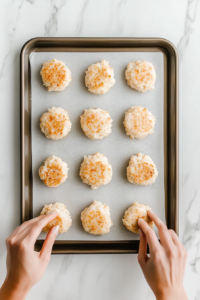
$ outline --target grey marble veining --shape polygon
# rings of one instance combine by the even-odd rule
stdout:
[[[184,29],[184,33],[180,41],[177,46],[177,50],[178,48],[180,62],[181,62],[183,54],[187,47],[189,42],[190,37],[195,27],[194,26],[197,13],[197,10],[199,2],[198,0],[188,0],[186,13]]]
[[[190,300],[200,300],[200,203],[200,178],[200,136],[199,132],[200,124],[200,58],[199,54],[200,42],[200,0],[153,0],[149,1],[145,0],[35,0],[1,0],[0,5],[0,34],[1,38],[0,57],[0,97],[3,109],[0,110],[1,140],[0,149],[1,157],[0,180],[1,225],[0,242],[0,282],[2,282],[6,271],[5,263],[6,253],[4,240],[20,222],[20,188],[19,184],[20,160],[20,131],[19,66],[19,56],[22,45],[31,38],[39,36],[64,36],[141,37],[161,37],[169,39],[178,49],[180,57],[180,237],[188,252],[188,260],[185,279],[185,287]],[[71,299],[77,300],[124,299],[155,299],[146,283],[138,264],[136,255],[111,255],[71,256],[53,256],[44,277],[40,283],[34,287],[27,299]]]

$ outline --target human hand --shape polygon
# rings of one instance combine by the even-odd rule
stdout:
[[[7,251],[7,275],[3,285],[0,290],[0,299],[3,300],[23,300],[26,296],[29,291],[42,277],[45,271],[47,266],[50,259],[52,247],[56,237],[58,233],[59,226],[53,227],[49,232],[46,238],[42,248],[40,252],[34,251],[34,246],[35,242],[41,231],[44,226],[51,221],[56,218],[57,214],[58,213],[54,212],[43,217],[42,215],[38,217],[23,223],[21,226],[17,227],[11,235],[6,241]]]
[[[158,229],[160,240],[160,244],[154,231],[150,228],[144,220],[140,219],[138,220],[138,224],[140,228],[140,244],[139,249],[138,260],[148,284],[154,293],[157,300],[184,300],[188,299],[184,290],[183,286],[183,282],[185,270],[186,261],[187,257],[187,253],[176,234],[173,230],[168,230],[165,224],[152,212],[148,210],[148,214],[151,220],[153,220],[155,224]],[[150,250],[150,257],[146,255],[147,247],[147,242]]]

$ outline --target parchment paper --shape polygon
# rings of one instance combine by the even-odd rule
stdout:
[[[164,170],[163,128],[164,90],[164,75],[163,54],[159,52],[104,52],[92,53],[68,52],[62,53],[42,52],[32,54],[30,58],[31,68],[32,136],[33,207],[34,217],[39,215],[44,205],[56,202],[63,202],[71,214],[73,222],[72,226],[68,232],[57,237],[58,240],[132,240],[139,239],[138,235],[129,232],[123,225],[121,220],[126,209],[135,201],[150,206],[155,213],[165,222]],[[100,187],[96,190],[92,190],[89,186],[83,183],[79,176],[79,171],[84,155],[93,154],[99,152],[106,156],[113,169],[113,176],[111,181],[108,185]],[[84,232],[80,219],[80,213],[87,206],[91,204],[95,199],[106,204],[111,208],[111,217],[114,224],[109,233],[102,236],[94,236]],[[125,113],[131,106],[140,105],[147,108],[156,118],[156,123],[153,134],[146,137],[142,140],[132,140],[125,133],[123,122]],[[112,132],[108,137],[94,141],[87,138],[80,127],[80,116],[85,108],[100,108],[109,112],[113,120]],[[157,78],[154,90],[142,93],[133,90],[126,83],[124,75],[127,63],[136,60],[146,60],[152,62],[156,68]],[[47,139],[40,130],[39,121],[41,115],[52,107],[61,107],[68,111],[72,125],[72,129],[68,136],[62,140],[54,141]],[[103,59],[108,60],[114,69],[116,83],[105,95],[95,95],[89,92],[84,84],[85,72],[90,65]],[[151,186],[138,186],[127,182],[126,171],[130,157],[139,152],[149,155],[156,164],[159,174],[155,183]],[[43,62],[54,58],[64,61],[71,71],[72,75],[72,83],[62,92],[53,92],[49,93],[42,83],[40,72]],[[50,188],[44,185],[40,179],[38,173],[39,168],[47,157],[55,155],[66,161],[70,169],[67,180],[61,185],[55,188]],[[39,238],[44,239],[46,234],[42,233]]]

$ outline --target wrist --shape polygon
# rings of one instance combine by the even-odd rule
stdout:
[[[6,278],[0,290],[0,299],[3,300],[24,300],[30,289],[30,288],[22,286],[16,283],[13,283],[11,279],[10,281],[9,278]]]
[[[187,296],[183,287],[181,289],[175,290],[172,289],[167,291],[163,291],[157,295],[156,294],[156,299],[159,300],[180,300],[178,299],[184,300],[188,300]]]

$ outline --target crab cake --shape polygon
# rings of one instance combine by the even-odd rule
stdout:
[[[41,215],[47,215],[53,212],[57,212],[57,217],[46,225],[43,229],[44,232],[48,233],[51,228],[55,226],[59,226],[59,233],[63,233],[68,231],[72,224],[72,220],[69,211],[68,211],[63,203],[57,203],[53,204],[45,205],[42,210],[40,214]]]
[[[45,135],[46,137],[50,139],[55,140],[61,139],[67,136],[71,129],[72,125],[70,121],[69,116],[67,111],[59,107],[57,108],[53,107],[50,109],[48,109],[48,112],[44,113],[40,119],[40,126],[41,130]]]
[[[138,155],[133,155],[130,160],[129,162],[129,166],[127,168],[127,178],[130,183],[133,183],[139,185],[150,185],[155,182],[156,179],[158,175],[158,172],[156,166],[150,157],[141,153],[136,154]]]
[[[143,106],[136,106],[129,108],[129,109],[125,114],[125,118],[123,123],[126,131],[126,134],[130,136],[131,139],[142,139],[148,135],[153,133],[154,131],[153,130],[156,120],[152,113],[147,110],[148,109],[141,107]]]
[[[139,232],[138,219],[141,218],[145,221],[146,221],[149,226],[153,229],[154,222],[150,219],[147,213],[147,212],[152,209],[149,206],[137,203],[138,202],[135,202],[126,210],[124,215],[122,221],[125,226],[129,231],[139,234]]]
[[[42,77],[43,84],[46,86],[49,92],[54,91],[63,91],[70,83],[72,79],[71,76],[71,72],[64,62],[56,59],[52,59],[54,60],[50,60],[43,63],[43,66],[40,72],[40,74]]]
[[[84,156],[84,160],[82,164],[81,165],[80,172],[80,176],[83,181],[83,183],[90,185],[92,189],[97,189],[99,186],[108,184],[111,181],[112,177],[112,168],[107,159],[103,154],[97,153],[96,154],[87,156]]]
[[[54,156],[50,157],[48,157],[44,162],[43,167],[42,165],[39,169],[39,176],[43,183],[49,187],[56,187],[63,183],[66,179],[68,175],[68,169],[69,171],[67,164],[58,157]]]
[[[107,233],[110,232],[110,228],[113,224],[110,217],[110,208],[106,205],[98,201],[94,201],[90,206],[85,208],[82,212],[81,215],[81,219],[84,230],[90,234],[97,235],[102,235]]]
[[[156,81],[156,75],[155,68],[152,63],[146,61],[142,61],[138,60],[139,61],[130,62],[127,66],[127,68],[125,72],[125,77],[127,81],[127,84],[132,88],[140,92],[146,92],[146,91],[154,89],[155,79]]]
[[[94,140],[101,139],[104,137],[108,136],[112,131],[111,129],[113,120],[111,118],[108,112],[103,110],[99,108],[98,109],[94,109],[90,108],[91,109],[86,109],[84,110],[84,114],[80,116],[81,127],[87,137]]]
[[[105,94],[115,83],[114,75],[114,71],[111,67],[108,61],[104,60],[103,59],[100,63],[98,62],[89,66],[87,72],[86,70],[85,82],[86,86],[91,93],[98,94]]]

